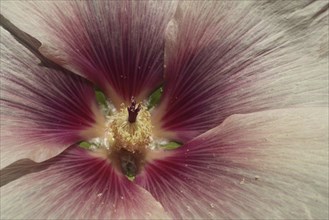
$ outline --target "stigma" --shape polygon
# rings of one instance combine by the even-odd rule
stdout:
[[[128,121],[131,123],[135,123],[137,118],[137,116],[140,110],[141,110],[141,106],[140,103],[136,109],[136,103],[134,99],[134,97],[132,97],[131,100],[131,104],[128,108],[127,106],[128,116]]]

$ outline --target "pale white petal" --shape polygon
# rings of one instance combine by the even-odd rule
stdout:
[[[234,115],[225,120],[221,125],[197,137],[183,146],[171,152],[170,156],[154,159],[146,167],[144,173],[136,180],[153,195],[175,219],[302,219],[326,219],[328,215],[328,108],[323,108],[274,110],[242,115]]]
[[[84,219],[88,220],[93,219],[167,219],[169,218],[159,203],[147,191],[131,182],[124,176],[113,168],[109,160],[91,154],[85,150],[77,147],[71,147],[57,157],[41,164],[47,168],[41,171],[26,175],[1,187],[1,219],[38,219],[42,220],[47,219],[75,219],[79,220]]]
[[[78,76],[68,74],[40,65],[40,60],[27,49],[20,44],[5,30],[1,26],[1,90],[0,97],[1,119],[1,168],[2,168],[19,159],[28,158],[39,162],[45,160],[58,154],[71,145],[80,141],[85,140],[102,135],[104,128],[104,119],[100,110],[97,105],[93,87],[90,83]]]
[[[273,109],[308,106],[318,106],[328,103],[328,91],[329,59],[322,52],[314,53],[319,49],[318,36],[322,36],[322,49],[328,51],[328,38],[323,34],[328,33],[328,24],[324,22],[317,22],[317,18],[312,18],[317,12],[312,6],[317,5],[318,12],[327,4],[323,2],[311,4],[303,11],[309,13],[302,18],[289,19],[289,23],[284,23],[282,16],[276,17],[281,11],[276,11],[272,8],[266,9],[261,8],[263,1],[183,1],[168,30],[168,44],[166,56],[166,81],[164,85],[163,99],[158,110],[153,113],[153,120],[160,137],[164,136],[185,142],[198,135],[218,125],[229,116],[233,114],[241,114]],[[290,3],[282,3],[283,11]],[[300,21],[305,22],[306,26],[301,26]]]

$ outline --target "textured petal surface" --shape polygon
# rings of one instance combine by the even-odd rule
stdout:
[[[154,113],[153,120],[158,129],[162,134],[184,142],[218,125],[229,115],[296,106],[304,106],[317,105],[328,101],[328,60],[323,51],[315,56],[315,50],[320,50],[320,44],[315,45],[321,35],[323,38],[322,50],[328,50],[328,39],[319,32],[328,33],[328,27],[325,19],[311,17],[317,13],[315,4],[319,12],[326,2],[315,3],[302,9],[307,13],[304,17],[300,16],[298,21],[289,18],[290,24],[282,22],[283,16],[276,16],[278,12],[262,9],[248,1],[188,1],[181,4],[169,29],[168,33],[167,56],[164,95],[160,108]],[[317,39],[311,38],[314,42],[309,39],[315,35]],[[289,3],[283,3],[283,8]],[[305,25],[301,26],[302,20]]]
[[[294,38],[302,40],[303,47],[307,48],[309,53],[313,56],[319,57],[324,57],[329,55],[328,40],[329,34],[327,26],[329,22],[328,18],[329,12],[329,2],[320,0],[291,1],[279,0],[278,1],[266,0],[261,2],[256,0],[252,6],[253,7],[260,7],[263,11],[263,15],[269,15],[279,24],[286,28],[286,35],[294,36]]]
[[[125,101],[129,102],[132,96],[142,99],[158,86],[163,81],[164,57],[164,31],[175,10],[175,1],[125,1],[46,1],[42,2],[10,1],[3,3],[3,14],[17,26],[41,41],[43,45],[40,50],[55,61],[84,76],[98,85],[112,100],[117,106]],[[28,13],[29,20],[25,19]]]
[[[88,139],[102,135],[103,118],[101,111],[98,109],[92,85],[80,77],[72,75],[68,75],[39,65],[39,61],[35,56],[22,46],[6,31],[1,28],[1,138],[1,168],[19,159],[25,158],[29,158],[36,161],[41,161],[58,154],[69,146],[79,141]]]
[[[107,159],[92,155],[83,149],[74,147],[69,149],[59,156],[44,163],[48,168],[42,171],[27,175],[2,187],[1,188],[1,218],[4,219],[109,219],[163,219],[167,217],[159,203],[155,201],[151,195],[143,189],[134,184],[125,177],[117,173],[112,167],[110,163]]]
[[[137,181],[155,197],[174,218],[219,219],[326,219],[328,215],[328,108],[323,108],[313,109],[274,110],[248,114],[231,116],[219,126],[199,136],[173,152],[171,156],[155,160],[147,165],[144,172]]]

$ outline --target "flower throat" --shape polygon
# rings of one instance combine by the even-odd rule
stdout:
[[[122,103],[120,110],[115,110],[115,108],[110,108],[111,112],[106,114],[106,129],[103,137],[93,139],[89,142],[83,142],[90,144],[86,147],[94,152],[98,152],[109,158],[114,167],[125,175],[130,178],[134,177],[138,174],[145,163],[145,159],[147,152],[152,144],[152,132],[151,115],[145,106],[136,103],[135,99],[132,96],[130,106],[126,106]]]
[[[136,102],[132,97],[131,101],[131,105],[125,111],[124,107],[119,113],[114,115],[112,123],[110,125],[110,129],[114,140],[111,152],[112,160],[116,161],[117,165],[125,175],[129,177],[134,176],[139,173],[141,168],[145,162],[144,160],[146,153],[148,147],[151,142],[152,129],[151,120],[151,116],[149,112],[145,110],[140,103],[136,108]]]

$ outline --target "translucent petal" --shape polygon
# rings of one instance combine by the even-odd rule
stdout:
[[[132,1],[125,0],[121,1],[45,1],[41,2],[25,1],[9,1],[3,3],[3,14],[16,25],[42,42],[43,44],[40,50],[43,54],[69,69],[89,79],[99,86],[112,100],[118,106],[123,102],[130,102],[131,97],[135,96],[137,100],[143,99],[162,82],[164,65],[164,35],[165,29],[176,8],[175,1]]]
[[[1,110],[1,168],[19,159],[25,158],[29,158],[36,161],[42,161],[56,155],[69,146],[79,141],[88,139],[103,135],[103,116],[97,105],[92,85],[80,77],[67,74],[47,68],[39,64],[40,61],[30,52],[22,46],[6,31],[1,28]]]
[[[325,20],[312,17],[326,4],[322,1],[306,6],[300,11],[296,10],[294,15],[285,16],[291,23],[284,23],[284,17],[274,4],[264,9],[259,6],[265,6],[259,1],[188,1],[182,3],[168,30],[166,54],[166,78],[162,103],[157,111],[153,115],[153,120],[159,135],[182,141],[186,141],[218,125],[229,115],[255,112],[265,110],[302,106],[317,106],[328,102],[328,59],[324,56],[328,43],[328,37],[323,33],[328,33],[328,25]],[[289,3],[282,3],[283,9],[288,8]]]
[[[242,115],[232,115],[219,126],[203,134],[177,149],[169,152],[168,156],[159,156],[147,164],[144,172],[135,180],[151,193],[175,219],[318,219],[326,219],[328,215],[328,108],[316,108],[306,109],[301,109],[274,110]]]
[[[57,157],[43,163],[47,168],[41,171],[26,175],[1,187],[1,218],[6,219],[98,219],[163,219],[168,217],[158,202],[145,190],[129,181],[126,177],[115,171],[108,160],[109,159],[96,156],[83,149],[76,147],[72,147],[67,150]]]

